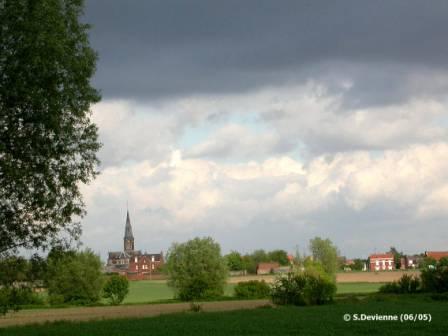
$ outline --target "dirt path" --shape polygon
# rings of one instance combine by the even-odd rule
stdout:
[[[8,313],[6,316],[0,317],[0,327],[38,323],[51,322],[63,320],[80,321],[103,319],[126,318],[137,318],[155,316],[164,314],[189,311],[190,307],[190,303],[174,303],[170,304],[161,304],[139,305],[96,307],[62,308],[57,309],[25,310],[14,313]],[[233,301],[211,302],[202,303],[203,311],[225,311],[243,309],[251,309],[261,307],[270,304],[269,300],[253,300],[249,301]]]

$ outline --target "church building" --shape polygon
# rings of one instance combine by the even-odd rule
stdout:
[[[139,250],[135,250],[134,245],[134,238],[130,220],[129,211],[127,211],[125,230],[123,242],[123,251],[113,252],[108,252],[108,259],[106,268],[107,272],[119,273],[119,274],[127,276],[131,280],[136,280],[151,279],[155,276],[160,275],[159,268],[163,265],[164,261],[162,251],[158,254],[153,254],[143,253]]]

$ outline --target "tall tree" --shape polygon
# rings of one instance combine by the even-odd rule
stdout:
[[[90,105],[100,100],[99,94],[89,83],[95,69],[96,55],[89,45],[88,36],[89,26],[80,22],[83,8],[83,0],[0,0],[0,224],[0,254],[22,247],[29,248],[46,247],[50,241],[59,238],[61,232],[66,232],[70,238],[79,238],[80,226],[74,223],[85,212],[79,187],[81,183],[87,183],[96,175],[97,153],[100,145],[97,139],[97,127],[90,121]]]
[[[268,254],[268,258],[270,261],[277,262],[281,265],[284,266],[286,266],[290,264],[288,257],[288,255],[286,251],[280,249],[278,250],[274,250],[269,252]]]
[[[309,245],[312,255],[314,261],[321,263],[326,273],[330,275],[334,275],[338,269],[339,265],[339,252],[336,246],[332,243],[330,239],[323,239],[319,237],[314,237],[316,238],[310,240],[310,245]]]
[[[398,269],[402,268],[401,267],[401,259],[404,255],[403,252],[399,252],[396,248],[392,246],[389,251],[390,254],[393,254],[394,258],[395,267]]]
[[[230,253],[224,256],[225,260],[226,260],[227,266],[230,271],[239,271],[243,269],[243,261],[242,257],[240,253],[236,251],[231,251]]]
[[[225,259],[221,256],[220,247],[211,237],[205,238],[197,238],[180,244],[174,243],[169,250],[165,269],[169,276],[168,284],[174,288],[177,297],[186,301],[216,297],[221,296],[223,293],[228,270],[227,269]]]

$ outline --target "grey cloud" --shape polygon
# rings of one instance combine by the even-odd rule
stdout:
[[[392,91],[381,86],[400,83],[406,73],[418,71],[422,66],[446,71],[448,47],[446,43],[448,4],[445,0],[428,2],[403,0],[390,2],[360,1],[356,0],[332,2],[324,1],[227,1],[223,2],[197,1],[147,1],[89,0],[85,20],[93,24],[92,44],[99,51],[100,59],[95,83],[102,90],[105,97],[116,97],[146,99],[202,93],[233,93],[275,83],[282,84],[292,81],[302,81],[309,77],[325,79],[328,62],[340,62],[370,64],[372,71],[355,74],[356,84],[367,96],[358,98],[371,102],[369,95],[379,91],[393,93],[382,98],[387,102],[407,94],[394,86]],[[394,71],[396,64],[401,64],[404,71]],[[364,85],[370,81],[373,90]]]

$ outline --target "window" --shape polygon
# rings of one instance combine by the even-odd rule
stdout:
[[[377,259],[375,262],[376,267],[377,266],[379,265],[379,261]]]
[[[155,261],[155,257],[153,255],[151,258],[152,263],[153,262]]]
[[[153,271],[154,269],[154,264],[151,265],[152,269]]]

